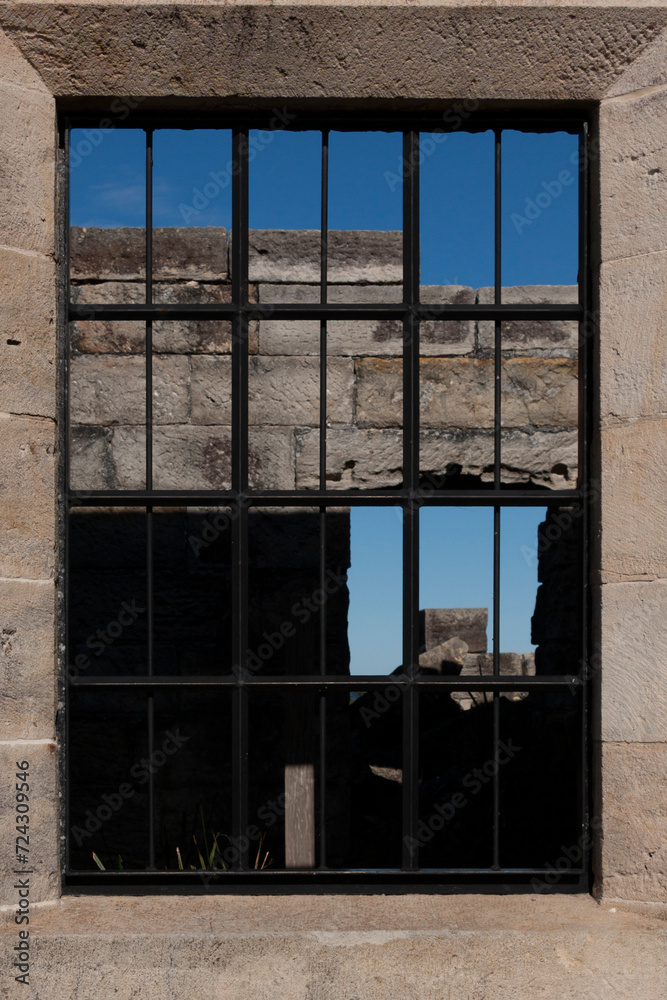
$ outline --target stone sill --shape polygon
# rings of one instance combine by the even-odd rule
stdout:
[[[414,895],[366,896],[332,895],[242,896],[119,896],[67,895],[58,902],[38,904],[31,911],[30,932],[38,937],[103,936],[123,937],[168,935],[184,938],[205,935],[232,938],[262,935],[286,937],[313,937],[322,944],[343,943],[349,934],[348,943],[385,943],[395,937],[434,936],[456,933],[567,932],[667,931],[667,905],[636,904],[615,900],[599,903],[587,895]],[[16,933],[12,907],[2,907],[0,933]]]

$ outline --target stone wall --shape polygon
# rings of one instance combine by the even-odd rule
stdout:
[[[154,322],[154,485],[158,488],[226,488],[230,484],[231,324],[225,320]],[[329,321],[328,326],[327,405],[327,476],[329,488],[375,488],[399,486],[402,478],[402,323],[388,320]],[[563,321],[523,322],[503,324],[502,419],[502,481],[560,488],[577,484],[577,323]],[[144,482],[145,371],[143,322],[90,320],[73,324],[70,378],[73,486],[84,488],[141,488]],[[249,436],[251,487],[317,488],[319,463],[319,321],[281,321],[270,316],[250,325]],[[493,475],[493,323],[426,319],[421,330],[421,469],[426,477],[463,474],[489,482]],[[224,229],[161,229],[155,232],[154,301],[168,303],[222,303],[230,301],[228,234]],[[143,230],[72,229],[73,300],[80,304],[137,303],[145,300]],[[329,302],[400,302],[402,269],[400,233],[332,232]],[[250,301],[262,304],[319,301],[319,234],[295,231],[259,231],[250,236]],[[576,286],[529,286],[503,289],[505,302],[577,302]],[[492,301],[491,288],[424,286],[422,301],[458,304]]]

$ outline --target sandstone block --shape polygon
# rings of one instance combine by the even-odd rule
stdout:
[[[354,356],[401,356],[403,349],[403,329],[401,321],[385,320],[331,320],[327,326],[328,350],[331,355]],[[261,322],[262,354],[319,354],[319,323],[315,321],[293,321],[273,320],[269,318]],[[470,321],[443,321],[427,318],[420,325],[420,352],[423,356],[465,354],[474,351],[474,323]],[[326,289],[329,303],[398,302],[402,297],[402,287],[389,284],[331,285]],[[263,303],[319,303],[319,289],[316,285],[296,284],[289,285],[261,284],[259,290],[259,300]],[[422,286],[421,291],[422,302],[443,304],[474,303],[474,290],[461,286]]]
[[[262,425],[283,425],[320,426],[320,388],[319,359],[310,357],[266,358],[262,356],[250,359],[249,382],[249,419],[251,424]],[[327,417],[330,424],[351,423],[353,416],[354,371],[352,359],[330,357],[327,366]]]
[[[578,445],[576,431],[532,431],[517,429],[509,429],[503,432],[501,444],[501,476],[503,482],[512,483],[531,482],[551,488],[563,488],[576,482]],[[420,434],[420,464],[423,471],[435,476],[444,476],[451,467],[465,474],[477,475],[485,482],[493,480],[493,437],[491,431],[454,431],[425,429]]]
[[[667,742],[667,636],[664,625],[667,618],[667,582],[607,584],[602,588],[602,635],[601,738],[608,741],[641,742]]]
[[[55,527],[55,436],[53,423],[48,420],[6,416],[0,420],[0,466],[4,473],[0,482],[0,522],[3,538],[2,553],[0,557],[0,576],[45,579],[51,578],[54,567]]]
[[[600,887],[603,897],[664,901],[667,888],[667,744],[607,743],[602,745],[602,826]]]
[[[601,260],[605,261],[665,250],[664,220],[667,209],[667,95],[661,90],[617,100],[603,101],[600,112],[600,152]]]
[[[419,655],[419,664],[420,668],[434,671],[441,674],[459,674],[464,664],[468,650],[468,644],[458,638],[454,637],[449,639]]]
[[[38,90],[0,84],[2,95],[0,102],[0,133],[2,140],[0,147],[0,216],[2,220],[0,244],[52,256],[54,252],[54,190],[56,143],[54,97]]]
[[[16,878],[12,871],[16,867],[14,845],[16,838],[16,780],[16,763],[29,762],[29,788],[30,864],[25,866],[33,870],[30,876],[30,902],[34,903],[56,899],[59,894],[59,803],[56,774],[56,746],[54,742],[13,741],[0,743],[0,766],[5,779],[0,785],[0,834],[5,845],[12,845],[11,851],[5,850],[2,865],[2,904],[15,909],[18,901],[18,891],[13,888]]]
[[[295,485],[295,431],[290,427],[265,429],[258,427],[253,429],[249,447],[249,485],[255,489],[293,489]],[[316,430],[308,433],[318,434]]]
[[[70,481],[70,488],[78,490],[90,490],[116,487],[116,473],[111,454],[111,442],[114,432],[112,428],[92,425],[79,425],[70,429],[69,475]]]
[[[1,580],[0,586],[0,740],[53,739],[55,726],[55,595],[52,581]]]
[[[602,486],[604,499],[601,509],[602,528],[601,539],[601,567],[604,581],[667,577],[667,537],[664,530],[667,514],[667,419],[639,421],[628,425],[607,426],[601,433]]]
[[[191,376],[192,396],[192,423],[197,424],[224,424],[231,425],[231,361],[230,357],[210,356],[191,358],[192,372]]]
[[[486,633],[489,611],[485,608],[433,608],[420,611],[420,643],[428,651],[455,637],[465,643],[470,653],[485,652],[487,647],[487,638]]]
[[[576,362],[565,359],[512,358],[503,360],[502,378],[501,416],[504,427],[535,426],[572,427],[577,425],[577,391]],[[494,418],[494,362],[490,359],[442,359],[429,358],[421,360],[420,369],[421,425],[426,428],[479,428],[492,427]],[[402,361],[371,358],[359,360],[356,365],[358,378],[357,419],[360,424],[384,427],[402,425]]]
[[[402,480],[402,441],[400,431],[392,429],[361,428],[352,427],[348,428],[333,428],[327,432],[327,488],[389,487],[399,485]],[[316,428],[297,433],[296,444],[296,486],[302,489],[316,489],[319,483],[319,432]]]
[[[358,231],[333,231],[329,231],[328,261],[328,279],[333,282],[397,283],[402,281],[402,234],[398,232]],[[249,267],[250,280],[257,282],[320,282],[320,232],[313,230],[255,230],[250,232]]]
[[[102,425],[137,424],[145,421],[145,360],[140,357],[123,357],[103,355],[80,355],[71,360],[70,393],[70,415],[73,423]],[[188,357],[171,355],[159,356],[153,357],[153,423],[167,423],[184,422],[188,419],[190,386]]]
[[[231,455],[230,428],[218,426],[214,428],[185,425],[156,427],[154,434],[153,456],[154,488],[195,489],[225,489],[231,486]]]
[[[0,248],[0,322],[2,326],[2,337],[0,341],[0,411],[56,417],[55,316],[55,265],[50,258]]]
[[[227,278],[227,231],[221,227],[170,227],[153,229],[153,277],[160,279],[182,279],[202,281],[221,281]],[[70,275],[75,280],[137,280],[145,278],[145,230],[131,227],[110,229],[70,227]]]
[[[549,357],[563,357],[576,358],[578,351],[578,323],[561,320],[539,321],[508,321],[502,323],[502,350],[513,354]],[[501,291],[502,304],[559,304],[578,303],[578,289],[576,285],[567,286],[557,285],[504,286]],[[478,324],[478,341],[480,350],[492,352],[494,348],[494,322],[483,321]],[[477,301],[481,304],[492,304],[494,300],[494,288],[484,287],[477,291]]]
[[[664,304],[667,297],[667,253],[656,253],[646,256],[636,256],[603,264],[601,269],[600,362],[600,387],[602,420],[611,420],[661,416],[667,413],[667,339],[664,327]]]

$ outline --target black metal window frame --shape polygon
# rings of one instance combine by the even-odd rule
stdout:
[[[115,689],[145,694],[149,754],[153,746],[153,695],[164,688],[231,689],[233,710],[233,836],[239,839],[248,825],[248,691],[277,688],[318,692],[320,700],[320,767],[325,771],[326,692],[337,690],[374,691],[399,686],[403,694],[403,839],[415,833],[418,820],[418,725],[420,693],[431,690],[485,691],[493,695],[493,748],[498,760],[500,692],[578,691],[581,705],[581,842],[589,843],[589,752],[587,670],[589,643],[588,525],[591,490],[589,475],[591,330],[589,302],[589,123],[586,116],[552,110],[475,112],[462,128],[448,127],[440,114],[299,114],[297,130],[316,129],[322,133],[321,240],[320,302],[316,304],[258,304],[248,301],[248,132],[255,128],[270,129],[271,113],[225,114],[135,113],[121,126],[146,132],[146,303],[137,305],[77,305],[69,300],[69,136],[72,128],[96,128],[104,112],[66,115],[60,120],[62,231],[61,483],[62,547],[60,638],[67,649],[67,524],[69,512],[78,507],[111,507],[146,511],[148,659],[146,676],[60,676],[64,703],[62,780],[67,790],[69,773],[68,694],[71,689]],[[319,507],[321,522],[320,581],[325,584],[326,511],[330,507],[401,506],[403,510],[403,676],[328,676],[323,614],[320,626],[320,673],[312,676],[257,676],[241,671],[225,676],[161,676],[154,673],[151,634],[153,607],[153,508],[222,505],[232,509],[233,620],[232,645],[235,663],[244,664],[248,632],[248,512],[251,507]],[[231,129],[235,169],[232,184],[231,303],[173,305],[153,303],[152,174],[152,133],[159,128]],[[500,676],[500,518],[502,508],[537,505],[548,507],[576,504],[582,510],[581,593],[581,654],[578,673],[543,676]],[[232,321],[232,457],[231,490],[159,490],[152,488],[152,327],[155,320],[205,319]],[[501,176],[502,132],[508,129],[536,132],[568,131],[579,136],[579,302],[570,304],[504,304],[501,300]],[[68,486],[68,322],[91,319],[145,321],[146,330],[146,490],[70,490]],[[503,322],[518,320],[571,320],[579,323],[579,480],[576,488],[539,491],[505,486],[501,482],[501,356]],[[439,305],[420,303],[419,236],[419,136],[434,130],[495,133],[494,298],[493,304]],[[327,223],[328,137],[331,130],[403,132],[403,302],[347,304],[327,302],[328,227]],[[403,487],[396,489],[328,489],[326,479],[326,393],[328,320],[396,319],[403,322]],[[421,486],[419,464],[419,327],[423,319],[494,321],[494,475],[487,489],[442,489]],[[545,868],[502,868],[499,853],[499,779],[494,775],[493,864],[486,868],[420,870],[417,850],[405,846],[400,870],[328,870],[323,828],[317,869],[253,871],[245,849],[235,870],[209,873],[155,870],[155,794],[152,778],[149,784],[148,869],[144,872],[71,870],[64,837],[62,868],[64,892],[168,893],[375,892],[531,892],[530,879],[545,875]],[[419,510],[428,506],[493,508],[493,556],[492,677],[419,676]],[[249,489],[248,481],[248,323],[270,316],[274,319],[320,320],[320,452],[318,489]],[[585,850],[581,862],[561,874],[556,891],[589,892],[590,860]],[[63,795],[63,830],[70,830],[68,796]],[[318,809],[324,817],[325,781],[321,781]]]

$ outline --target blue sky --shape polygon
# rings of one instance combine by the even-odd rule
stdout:
[[[536,134],[507,131],[503,133],[502,234],[503,284],[575,284],[577,279],[578,137],[564,133]],[[477,287],[493,284],[494,152],[493,133],[423,135],[420,174],[421,279],[424,284],[462,284]],[[385,672],[401,663],[401,519],[397,510],[370,508],[353,511],[349,633],[354,673]],[[231,133],[227,130],[159,130],[154,133],[154,226],[226,226],[231,224]],[[72,134],[71,223],[83,226],[143,226],[145,222],[145,138],[142,130],[117,129],[94,134],[75,129]],[[402,223],[401,157],[403,140],[399,133],[331,133],[329,152],[329,228],[399,230]],[[492,511],[456,509],[425,509],[421,516],[420,607],[485,606],[492,607]],[[319,229],[321,149],[319,132],[251,132],[250,228]],[[501,559],[501,651],[530,651],[530,621],[537,589],[535,546],[537,525],[544,517],[544,507],[503,511]]]

